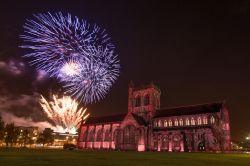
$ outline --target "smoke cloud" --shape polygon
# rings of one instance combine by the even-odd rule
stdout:
[[[14,123],[16,127],[17,126],[25,126],[27,127],[32,126],[37,127],[40,129],[38,130],[43,130],[45,128],[51,128],[55,130],[56,129],[53,125],[53,123],[46,115],[43,111],[38,101],[39,95],[40,94],[35,93],[32,95],[24,95],[24,94],[16,96],[11,95],[7,96],[0,95],[0,114],[2,118],[5,123]]]
[[[1,116],[3,117],[3,121],[6,123],[14,123],[16,127],[17,126],[21,126],[30,127],[30,126],[35,127],[39,127],[37,128],[41,131],[46,128],[50,128],[54,130],[55,130],[55,127],[50,124],[50,123],[45,121],[43,122],[34,122],[30,117],[28,118],[22,117],[18,117],[10,113],[5,112],[1,112]]]

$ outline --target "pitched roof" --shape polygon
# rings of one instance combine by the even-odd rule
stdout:
[[[143,118],[137,115],[132,113],[132,115],[136,121],[137,121],[139,125],[144,125],[145,127],[146,123]]]
[[[98,117],[90,117],[86,120],[85,124],[93,124],[108,123],[121,122],[127,114],[121,114],[117,115],[106,116]]]
[[[197,105],[183,106],[179,107],[169,108],[165,109],[157,110],[155,115],[154,118],[163,117],[177,116],[184,115],[202,114],[205,113],[212,113],[219,112],[223,105],[223,102],[218,102],[216,103],[201,104]]]

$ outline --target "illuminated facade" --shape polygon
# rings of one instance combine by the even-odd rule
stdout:
[[[76,134],[65,133],[53,132],[53,135],[54,141],[52,146],[55,147],[62,148],[64,144],[75,144],[76,146],[77,142],[77,139],[78,135]]]
[[[121,150],[150,151],[175,151],[179,152],[202,151],[230,150],[230,134],[229,115],[224,102],[194,105],[163,109],[160,108],[160,90],[153,84],[141,87],[135,87],[130,83],[128,93],[128,113],[120,115],[101,117],[90,117],[85,124],[81,125],[78,140],[78,148],[83,149],[106,149]]]
[[[13,140],[9,142],[10,145],[14,147],[25,147],[23,146],[31,147],[35,147],[35,142],[37,141],[38,135],[38,127],[30,126],[29,127],[23,126],[17,126],[15,127],[16,137],[12,139]],[[7,131],[6,130],[4,138],[6,139],[7,135]],[[2,145],[7,146],[5,141]]]

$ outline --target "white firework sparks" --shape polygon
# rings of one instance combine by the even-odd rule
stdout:
[[[61,98],[59,98],[55,95],[53,95],[53,100],[49,102],[41,95],[40,104],[44,111],[51,120],[55,123],[57,130],[57,132],[68,132],[72,134],[75,134],[80,125],[81,121],[85,122],[89,115],[89,113],[85,114],[87,109],[79,108],[78,107],[78,103],[70,97],[68,96],[64,96]]]
[[[80,65],[78,63],[71,61],[66,63],[65,63],[61,69],[61,75],[58,76],[62,78],[61,79],[65,78],[66,77],[71,77],[76,75],[79,74],[80,70]]]

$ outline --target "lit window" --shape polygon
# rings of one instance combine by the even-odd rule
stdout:
[[[157,121],[155,119],[154,123],[154,127],[157,127]]]
[[[124,143],[129,144],[135,144],[136,141],[135,140],[136,134],[136,130],[134,126],[129,125],[130,126],[126,126],[124,129]]]
[[[186,125],[189,126],[190,124],[190,123],[189,119],[186,119]]]
[[[182,126],[183,126],[183,120],[181,118],[179,121],[179,125]]]
[[[88,140],[89,142],[93,142],[94,140],[94,129],[93,129],[89,132],[89,136]]]
[[[195,125],[195,121],[194,118],[191,118],[191,125]]]
[[[208,122],[207,117],[203,117],[203,124],[207,124]]]
[[[202,121],[200,117],[198,117],[198,125],[201,125],[202,123]]]
[[[102,129],[99,129],[97,133],[96,140],[98,142],[102,141]]]
[[[87,132],[86,130],[83,134],[82,140],[83,142],[87,141]]]
[[[175,119],[174,124],[176,126],[178,126],[178,121],[179,120]]]
[[[162,127],[162,123],[160,119],[158,122],[158,127]]]
[[[164,122],[164,127],[167,127],[168,125],[168,123],[166,119]]]
[[[169,121],[169,127],[173,126],[172,125],[172,121],[170,119]]]
[[[104,134],[104,141],[110,141],[111,139],[111,134],[110,129],[106,129],[105,133]]]
[[[211,124],[214,124],[215,122],[215,118],[212,116],[210,119]]]

